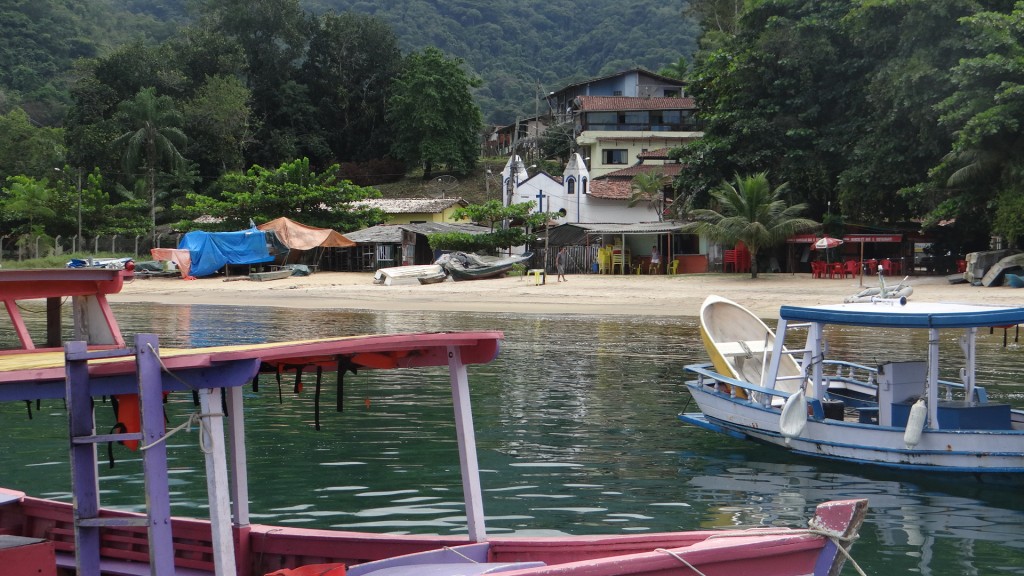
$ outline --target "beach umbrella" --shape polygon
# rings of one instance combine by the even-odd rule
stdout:
[[[830,263],[830,255],[828,250],[835,248],[843,244],[842,240],[832,237],[826,235],[816,240],[813,245],[813,248],[817,250],[826,250],[826,262]]]
[[[842,240],[832,237],[824,236],[816,240],[813,245],[814,249],[830,249],[835,248],[843,244]]]

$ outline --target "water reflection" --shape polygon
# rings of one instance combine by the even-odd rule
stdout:
[[[798,457],[680,425],[674,416],[685,409],[682,365],[705,359],[693,319],[676,319],[351,312],[190,306],[117,305],[124,333],[158,332],[163,346],[201,345],[383,332],[498,329],[507,333],[501,355],[494,363],[470,368],[489,531],[495,534],[605,533],[802,524],[818,502],[830,499],[868,497],[871,510],[854,555],[869,573],[979,574],[1024,572],[1024,503],[1015,491]],[[280,403],[275,382],[265,378],[258,393],[245,393],[253,522],[405,533],[465,533],[447,374],[443,369],[382,374],[364,372],[346,379],[346,412],[335,414],[333,377],[327,377],[321,411],[322,432],[315,432],[312,390],[296,396],[285,382]],[[0,484],[44,496],[70,500],[63,404],[49,401],[29,421],[19,403],[0,404],[0,442],[24,448],[18,454],[0,453]],[[180,434],[169,443],[173,513],[200,516],[206,511],[203,463],[195,435]],[[1019,346],[1002,347],[1002,334],[979,335],[979,375],[992,397],[1019,403],[1024,390],[1016,380],[1024,371],[1024,355]],[[844,328],[828,333],[834,352],[867,350],[868,363],[919,355],[925,336]],[[100,470],[103,503],[141,511],[141,459],[119,448],[116,468]],[[167,405],[168,420],[178,424],[193,410],[191,398],[176,394]],[[113,424],[110,405],[97,404],[98,428]],[[955,375],[955,364],[942,367]]]

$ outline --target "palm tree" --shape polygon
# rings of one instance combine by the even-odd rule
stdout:
[[[797,216],[806,209],[806,203],[787,206],[782,197],[788,186],[784,183],[772,191],[765,171],[752,176],[742,177],[736,174],[735,185],[725,182],[710,194],[720,207],[721,212],[710,209],[698,209],[691,211],[690,215],[695,221],[685,227],[685,231],[704,235],[713,241],[725,244],[733,244],[742,241],[751,253],[751,278],[757,278],[757,254],[761,249],[778,245],[793,235],[819,227],[819,222]]]
[[[150,209],[151,231],[154,241],[156,233],[156,175],[159,168],[163,165],[179,166],[184,160],[177,147],[186,145],[187,137],[178,127],[182,124],[182,115],[175,109],[173,100],[166,96],[157,96],[154,88],[142,88],[133,99],[124,101],[119,104],[118,111],[133,129],[121,135],[113,141],[113,146],[125,149],[123,161],[127,171],[134,172],[140,165],[144,168],[145,180],[145,189],[149,199]]]
[[[657,214],[659,223],[663,220],[664,206],[664,191],[667,181],[666,176],[660,171],[652,171],[650,172],[641,172],[635,175],[631,182],[631,192],[628,205],[631,207],[641,202],[646,202]]]

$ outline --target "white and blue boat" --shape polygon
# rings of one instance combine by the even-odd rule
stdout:
[[[799,454],[894,468],[972,474],[982,479],[1024,481],[1024,411],[1003,403],[989,402],[985,389],[976,382],[976,341],[980,328],[1013,326],[1024,322],[1024,308],[890,300],[818,306],[781,306],[776,334],[744,307],[713,295],[704,302],[701,315],[702,336],[712,362],[685,366],[688,374],[697,377],[686,386],[702,412],[679,414],[681,421],[735,437],[772,444]],[[874,366],[828,357],[828,326],[855,326],[927,332],[918,357],[891,359]],[[942,365],[953,377],[945,379],[940,368],[940,343],[944,353]],[[952,331],[959,333],[955,339],[946,336]],[[957,359],[947,358],[952,348]]]

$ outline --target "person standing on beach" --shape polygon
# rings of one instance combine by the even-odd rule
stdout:
[[[568,257],[566,247],[562,245],[556,257],[557,282],[567,281],[564,275]]]

